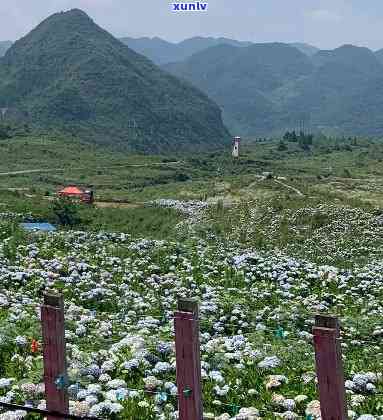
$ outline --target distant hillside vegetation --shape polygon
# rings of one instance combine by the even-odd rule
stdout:
[[[239,41],[221,37],[222,38],[202,37],[194,37],[178,43],[172,43],[157,37],[151,38],[146,37],[140,38],[133,38],[125,37],[120,40],[137,52],[144,55],[157,64],[164,64],[174,62],[183,61],[196,53],[211,47],[224,44],[241,47],[251,45],[251,42]]]
[[[176,75],[189,81],[203,90],[222,107],[224,119],[232,131],[244,135],[262,134],[272,132],[276,126],[286,126],[286,116],[272,97],[272,93],[277,91],[299,79],[310,75],[313,70],[313,65],[308,57],[297,49],[286,44],[278,43],[271,44],[254,44],[248,47],[241,48],[225,45],[213,47],[195,55],[185,62],[166,65],[164,68]]]
[[[190,38],[178,43],[169,42],[158,37],[144,37],[138,38],[124,37],[119,40],[135,51],[147,57],[157,64],[164,64],[177,61],[182,61],[188,58],[195,53],[214,46],[225,44],[236,46],[249,46],[253,42],[240,41],[223,37],[216,38],[208,37],[196,37]],[[311,56],[320,50],[314,46],[304,43],[293,43],[289,45],[292,45],[307,55]],[[7,49],[11,47],[12,41],[0,41],[0,56],[4,55]]]
[[[216,38],[210,37],[196,37],[190,38],[178,43],[169,42],[157,37],[149,38],[148,37],[136,38],[125,37],[120,40],[137,52],[144,55],[157,64],[164,64],[186,60],[194,54],[211,47],[225,44],[238,47],[246,47],[252,45],[254,42],[240,41],[223,37]],[[305,54],[310,56],[317,52],[319,48],[303,43],[290,44],[295,47]]]
[[[12,43],[11,41],[0,41],[0,57],[4,56],[4,55],[9,48],[11,47]]]
[[[287,44],[270,43],[268,44],[255,44],[248,47],[216,46],[196,54],[183,62],[167,64],[163,68],[177,76],[189,81],[204,91],[222,107],[225,122],[232,131],[241,135],[259,136],[280,133],[289,128],[295,128],[304,122],[306,126],[315,131],[351,135],[383,135],[383,119],[382,115],[383,95],[382,79],[383,63],[378,59],[379,54],[364,48],[346,45],[331,51],[319,51],[310,57]]]
[[[297,42],[288,44],[296,48],[302,52],[309,56],[312,56],[320,50],[320,49],[316,47],[306,43],[301,43]]]
[[[186,82],[181,81],[156,66],[145,57],[136,53],[97,25],[82,11],[75,9],[68,12],[57,13],[45,20],[26,36],[13,44],[0,61],[0,107],[8,108],[7,116],[29,123],[33,128],[54,129],[72,134],[86,140],[106,144],[123,145],[133,150],[151,152],[189,150],[221,147],[229,138],[229,134],[223,124],[219,107],[203,93]]]

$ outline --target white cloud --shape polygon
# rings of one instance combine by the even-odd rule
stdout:
[[[343,19],[342,18],[339,14],[333,11],[326,9],[314,9],[316,10],[312,10],[307,13],[310,18],[314,20],[325,22],[339,22]]]

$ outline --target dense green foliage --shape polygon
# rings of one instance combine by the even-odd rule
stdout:
[[[72,227],[79,225],[81,223],[81,219],[79,215],[79,206],[71,200],[63,197],[53,201],[52,206],[53,217],[58,224],[63,226]]]
[[[209,94],[223,109],[224,120],[230,129],[241,135],[257,136],[275,134],[281,134],[285,131],[297,127],[303,120],[314,132],[324,132],[328,134],[363,135],[381,135],[383,131],[381,112],[383,101],[382,75],[383,65],[378,56],[368,49],[346,45],[331,51],[320,51],[310,57],[284,44],[256,44],[249,47],[241,48],[230,46],[213,47],[197,54],[185,61],[164,66],[170,72],[189,81]]]
[[[4,122],[0,121],[0,140],[10,139],[16,137],[22,136],[27,136],[31,134],[31,130],[28,124],[16,124],[12,121],[8,122],[4,121]]]
[[[284,135],[283,138],[284,141],[295,142],[297,142],[301,148],[305,150],[309,150],[310,146],[313,144],[313,140],[314,136],[311,134],[306,134],[302,131],[301,131],[298,136],[295,131],[294,129],[292,132],[287,131]],[[279,146],[279,150],[288,150],[288,147],[284,144],[282,140],[281,141]],[[284,146],[282,147],[283,144]]]
[[[0,107],[10,108],[5,117],[26,121],[36,128],[45,129],[56,129],[93,142],[119,144],[136,151],[157,153],[163,150],[196,150],[203,147],[218,148],[228,139],[229,135],[222,123],[220,109],[203,93],[159,69],[147,59],[133,51],[98,26],[81,10],[72,10],[65,13],[58,13],[44,21],[25,37],[15,42],[0,61]]]

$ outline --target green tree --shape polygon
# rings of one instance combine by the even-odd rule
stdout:
[[[297,142],[298,140],[298,138],[296,134],[295,130],[291,132],[290,135],[290,139],[289,141],[293,142]]]
[[[79,212],[78,205],[74,203],[71,199],[67,198],[59,198],[53,202],[52,209],[55,218],[57,223],[63,226],[75,226],[81,224],[82,221]]]
[[[298,138],[298,143],[301,148],[305,150],[309,150],[311,145],[313,144],[313,135],[311,134],[306,135],[303,131],[301,131]]]
[[[0,140],[11,138],[10,129],[10,127],[0,123]]]
[[[288,149],[287,145],[286,144],[283,140],[280,140],[280,141],[277,148],[278,151],[284,151]]]

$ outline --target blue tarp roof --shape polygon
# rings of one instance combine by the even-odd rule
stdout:
[[[20,226],[29,231],[35,230],[46,231],[55,231],[56,229],[56,227],[49,223],[21,223]]]

